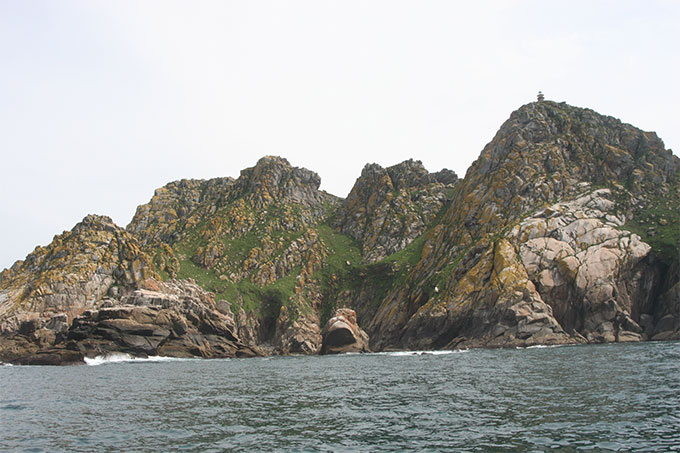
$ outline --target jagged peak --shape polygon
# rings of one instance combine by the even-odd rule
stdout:
[[[237,183],[245,180],[249,183],[257,183],[269,179],[277,185],[286,182],[286,178],[292,176],[296,177],[302,183],[308,183],[318,188],[320,184],[320,178],[317,173],[305,168],[292,166],[288,160],[282,157],[269,155],[259,159],[255,166],[241,170]]]
[[[384,168],[377,163],[367,164],[337,213],[334,222],[335,226],[361,243],[363,259],[367,262],[373,262],[402,249],[423,232],[439,210],[448,200],[449,185],[458,181],[454,172],[446,169],[436,173],[429,173],[421,161],[409,159],[400,163]]]
[[[501,228],[537,206],[567,196],[575,196],[584,182],[596,185],[615,184],[626,187],[635,197],[668,192],[672,181],[677,179],[680,168],[680,159],[664,148],[663,143],[654,133],[642,131],[613,117],[602,115],[592,110],[549,101],[526,104],[513,112],[478,158],[469,168],[444,218],[451,243],[464,244]]]
[[[601,178],[608,175],[621,182],[631,178],[636,168],[646,173],[650,164],[654,168],[653,172],[662,175],[661,181],[655,181],[656,185],[677,172],[680,167],[680,161],[670,150],[666,150],[662,140],[653,132],[647,132],[625,123],[616,118],[598,113],[591,109],[572,106],[563,102],[542,101],[527,104],[514,111],[501,127],[491,142],[485,147],[480,156],[468,170],[466,176],[492,172],[508,165],[509,161],[520,160],[525,167],[530,161],[546,167],[547,172],[566,171],[577,178],[597,183],[606,182]]]
[[[203,184],[207,181],[203,179],[191,179],[183,178],[183,179],[172,181],[159,188],[154,191],[154,197],[161,196],[168,192],[175,193],[179,194],[191,189],[196,186]]]
[[[266,155],[259,159],[256,166],[275,165],[280,165],[293,168],[292,167],[289,161],[285,158],[279,156],[273,155]]]
[[[124,230],[114,222],[110,217],[102,215],[93,214],[89,214],[84,217],[82,221],[76,224],[71,231],[75,234],[78,234],[87,231],[99,230],[102,231],[109,231]]]
[[[390,190],[397,190],[423,186],[436,182],[439,182],[446,185],[455,183],[458,179],[457,175],[451,170],[445,168],[435,173],[430,173],[424,166],[421,160],[408,159],[397,164],[385,168],[376,163],[365,164],[360,177],[355,184],[355,188],[360,182],[364,183],[384,185],[388,186]]]
[[[292,166],[287,159],[276,156],[266,156],[258,160],[255,166],[241,170],[240,177],[236,180],[234,195],[238,197],[248,196],[254,200],[259,207],[263,206],[274,200],[290,201],[307,205],[313,205],[318,204],[321,198],[319,190],[321,180],[318,174],[305,168]]]
[[[547,139],[553,139],[555,135],[576,131],[581,132],[583,127],[598,128],[607,128],[619,131],[623,130],[643,134],[645,139],[656,147],[666,150],[663,142],[654,131],[643,131],[636,127],[622,121],[618,118],[600,113],[592,109],[570,105],[565,102],[542,101],[525,104],[510,114],[510,118],[499,128],[499,134],[517,129],[523,132],[525,138],[533,139],[534,143]]]
[[[29,267],[33,266],[35,262],[40,261],[42,256],[51,249],[58,243],[69,242],[75,244],[80,244],[86,238],[94,232],[108,232],[112,233],[125,231],[122,228],[115,224],[111,218],[107,216],[94,214],[88,214],[70,230],[64,231],[63,233],[55,235],[51,243],[45,246],[37,245],[34,250],[27,255],[24,260],[18,260],[9,268],[4,270],[0,282],[9,277],[19,272],[25,267]]]

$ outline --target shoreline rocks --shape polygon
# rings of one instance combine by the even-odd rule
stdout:
[[[589,110],[549,101],[527,104],[512,114],[461,180],[449,169],[430,174],[419,161],[409,160],[386,168],[367,164],[345,201],[320,190],[320,176],[274,155],[263,158],[236,179],[180,180],[158,189],[148,204],[140,206],[126,230],[105,217],[92,215],[0,273],[0,359],[31,363],[71,363],[83,357],[113,353],[183,357],[235,357],[268,354],[310,354],[366,351],[371,349],[449,349],[463,346],[494,347],[680,339],[679,232],[680,162],[656,135]],[[320,324],[337,307],[352,307],[338,310],[325,326]]]
[[[321,333],[323,339],[320,354],[335,354],[353,352],[371,352],[369,345],[369,338],[365,331],[359,327],[357,323],[356,312],[348,308],[341,308],[336,310],[334,316],[328,320]]]

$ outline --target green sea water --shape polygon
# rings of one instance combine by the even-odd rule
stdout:
[[[0,451],[478,451],[634,451],[659,451],[680,450],[680,342],[492,350],[475,350],[434,354],[404,353],[214,360],[95,360],[88,366],[62,367],[0,366]]]

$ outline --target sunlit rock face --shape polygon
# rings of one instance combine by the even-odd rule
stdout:
[[[405,285],[388,292],[367,328],[374,347],[429,347],[525,345],[550,342],[621,341],[645,339],[659,331],[654,325],[673,311],[672,295],[665,295],[678,279],[677,265],[673,265],[673,250],[677,250],[677,232],[667,229],[653,235],[678,216],[677,196],[680,162],[654,133],[646,132],[586,109],[545,101],[526,105],[514,112],[457,185],[442,221],[428,230],[419,262],[410,271]],[[629,229],[644,230],[646,237],[665,251],[666,260]],[[675,329],[669,322],[664,332]]]
[[[157,190],[149,202],[140,206],[125,230],[103,216],[90,216],[0,274],[0,359],[23,363],[72,363],[97,353],[215,357],[352,352],[395,348],[416,349],[517,346],[680,339],[679,232],[680,162],[657,136],[589,110],[543,100],[523,106],[509,117],[461,180],[450,170],[429,173],[419,161],[409,160],[387,168],[367,164],[345,200],[320,190],[320,176],[280,157],[266,156],[235,178],[175,181]]]
[[[55,316],[64,316],[69,321],[86,309],[91,308],[109,294],[123,294],[138,287],[146,279],[156,276],[150,257],[141,247],[136,237],[114,224],[110,218],[104,216],[88,215],[70,231],[55,236],[53,241],[47,247],[38,247],[23,261],[19,261],[3,273],[0,282],[0,333],[9,333],[17,331],[22,321],[33,319],[47,321]]]
[[[366,165],[347,198],[338,211],[335,224],[339,229],[361,243],[364,262],[376,262],[404,248],[423,233],[435,216],[446,203],[458,179],[455,173],[446,169],[436,173],[429,173],[419,161],[409,160],[387,168],[374,164]]]

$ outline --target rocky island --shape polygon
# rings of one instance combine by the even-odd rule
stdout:
[[[367,164],[345,200],[319,190],[320,176],[279,157],[264,157],[237,178],[174,181],[157,190],[149,202],[140,206],[126,229],[103,216],[90,215],[0,274],[0,361],[23,364],[81,364],[85,358],[119,352],[139,356],[206,357],[246,357],[270,354],[312,354],[394,349],[444,349],[680,339],[680,161],[657,136],[588,109],[544,100],[526,105],[513,112],[462,179],[449,169],[430,174],[419,161],[410,160],[387,168]]]

